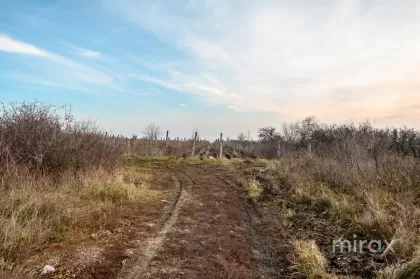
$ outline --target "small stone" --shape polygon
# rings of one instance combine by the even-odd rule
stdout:
[[[55,268],[53,266],[47,265],[41,270],[41,275],[44,275],[55,272]]]
[[[95,240],[97,240],[99,238],[98,234],[93,233],[92,235],[91,233],[91,238]]]

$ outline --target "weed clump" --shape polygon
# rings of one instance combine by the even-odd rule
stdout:
[[[294,245],[296,252],[296,260],[295,267],[299,274],[309,279],[339,279],[334,275],[327,273],[326,269],[327,265],[327,261],[319,249],[314,240],[306,241],[300,240],[296,240]]]

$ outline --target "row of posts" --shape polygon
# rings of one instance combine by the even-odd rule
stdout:
[[[223,144],[224,146],[223,137],[223,133],[220,133],[220,138],[218,141],[220,145],[220,149],[219,158],[223,158]],[[195,131],[191,155],[192,156],[196,155],[195,154],[196,145],[198,133],[196,132]],[[166,132],[165,145],[164,154],[167,155],[169,139],[169,131]],[[277,157],[280,158],[281,156],[281,143],[282,142],[278,141],[277,148]],[[312,156],[312,142],[310,141],[307,148],[308,148],[308,154],[311,158]],[[120,138],[119,137],[115,138],[114,136],[114,140],[118,143]],[[109,138],[108,137],[108,133],[105,134],[105,139]],[[129,141],[128,137],[126,141]]]
[[[195,154],[196,145],[198,133],[196,132],[195,131],[194,137],[193,144],[191,152],[191,156],[194,156]],[[223,155],[223,135],[221,132],[219,141],[220,143],[220,149],[219,158],[222,159]],[[164,153],[166,156],[167,152],[168,145],[169,139],[169,131],[166,132],[165,147],[165,153]]]

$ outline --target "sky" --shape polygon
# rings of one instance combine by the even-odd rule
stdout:
[[[239,132],[250,130],[254,135],[258,128],[266,126],[280,127],[281,123],[295,121],[310,115],[325,123],[340,123],[370,120],[377,126],[407,126],[420,128],[420,1],[414,0],[294,0],[229,0],[153,0],[31,0],[0,1],[0,102],[38,101],[60,105],[71,104],[75,117],[92,119],[109,131],[129,136],[133,134],[141,135],[144,126],[152,121],[170,132],[170,136],[189,137],[196,127],[204,138],[215,139],[221,132],[234,138]]]

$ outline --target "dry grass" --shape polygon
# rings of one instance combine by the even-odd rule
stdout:
[[[415,258],[409,262],[404,264],[399,264],[388,267],[381,271],[377,272],[377,279],[412,279],[419,278],[420,276],[420,257]]]
[[[420,250],[420,180],[418,175],[420,171],[418,161],[410,157],[403,158],[396,155],[385,155],[379,170],[374,164],[364,159],[349,161],[330,158],[319,158],[315,156],[313,158],[301,157],[290,160],[270,161],[265,168],[290,187],[291,203],[303,204],[319,215],[326,216],[341,226],[340,230],[343,235],[377,235],[389,241],[397,241],[394,246],[395,252],[392,256],[396,259],[408,263],[388,268],[384,271],[378,272],[378,278],[416,278],[420,275],[409,275],[419,268],[418,254]]]
[[[65,176],[58,182],[46,177],[39,177],[29,176],[25,178],[21,176],[15,179],[20,181],[20,187],[14,187],[10,190],[2,189],[0,195],[0,260],[0,274],[11,267],[15,258],[23,253],[29,254],[36,249],[48,243],[88,236],[91,230],[97,229],[106,223],[106,213],[111,212],[121,205],[128,203],[136,203],[155,202],[159,193],[149,188],[148,181],[149,175],[133,170],[120,170],[110,173],[100,170],[96,170],[78,176],[70,175]]]
[[[251,197],[255,202],[260,197],[263,192],[263,189],[260,183],[260,182],[255,179],[250,179],[252,180],[242,180],[241,183],[247,192],[249,197]]]
[[[308,279],[338,279],[339,277],[327,273],[326,269],[328,262],[320,251],[314,240],[306,241],[300,240],[296,240],[294,245],[296,252],[295,267],[299,274],[303,276]]]

